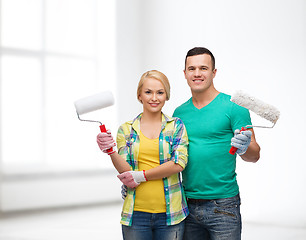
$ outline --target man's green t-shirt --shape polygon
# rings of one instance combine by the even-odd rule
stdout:
[[[186,127],[189,141],[189,158],[188,163],[183,173],[183,185],[187,198],[200,199],[215,199],[233,197],[239,193],[239,188],[236,179],[236,154],[232,156],[229,152],[231,145],[231,139],[235,130],[247,125],[251,125],[251,118],[248,110],[230,101],[230,96],[220,92],[215,99],[205,107],[198,109],[194,106],[191,98],[175,110],[173,116],[178,117],[183,121]]]

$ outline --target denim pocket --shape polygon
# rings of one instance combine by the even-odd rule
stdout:
[[[222,214],[222,215],[231,217],[236,218],[234,219],[240,218],[240,199],[239,195],[235,195],[237,196],[229,198],[214,200],[214,206],[215,204],[214,213],[217,214]]]
[[[236,207],[240,206],[241,202],[240,204],[240,199],[239,195],[236,195],[236,196],[228,198],[214,200],[215,205],[218,207],[223,207],[227,208],[230,207],[228,208]]]

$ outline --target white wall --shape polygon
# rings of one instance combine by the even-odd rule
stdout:
[[[4,139],[2,130],[0,137],[0,217],[2,212],[71,206],[97,204],[117,201],[122,202],[120,190],[121,183],[116,177],[117,173],[114,169],[109,158],[100,151],[95,141],[96,136],[99,130],[98,124],[84,124],[78,120],[73,104],[76,99],[101,91],[113,90],[116,84],[115,53],[115,2],[99,0],[95,1],[55,1],[44,6],[45,13],[52,13],[52,6],[60,16],[54,20],[50,14],[46,14],[49,25],[43,29],[50,34],[50,38],[54,40],[53,44],[61,50],[72,51],[73,55],[56,53],[55,62],[61,66],[57,71],[47,74],[49,68],[45,68],[42,75],[51,77],[53,81],[48,82],[47,87],[49,91],[53,86],[57,96],[52,95],[52,91],[48,92],[50,102],[55,105],[49,105],[45,102],[39,103],[52,109],[57,113],[46,116],[43,107],[34,116],[31,110],[27,110],[28,117],[21,119],[23,125],[37,133],[48,137],[56,135],[56,146],[52,147],[49,140],[43,148],[42,152],[50,149],[45,158],[41,155],[34,163],[35,156],[30,155],[23,157],[24,151],[18,145],[15,151],[20,152],[22,157],[11,157],[17,164],[11,163],[4,167],[3,154]],[[20,28],[19,20],[22,16],[15,21],[4,21],[6,29],[10,29],[12,39],[21,32],[29,31],[26,43],[40,47],[35,41],[37,32],[30,19],[25,29]],[[114,129],[118,126],[114,112],[115,106],[86,115],[83,119],[94,119],[102,121],[106,124],[107,128]],[[49,122],[58,123],[57,129],[64,129],[60,135],[52,134],[47,130],[43,132],[40,125],[35,123],[42,121],[40,117]],[[25,56],[30,55],[42,57],[39,52],[10,48],[1,48],[1,59],[6,54],[10,56],[20,52]],[[87,51],[87,47],[98,50],[93,56],[84,54],[86,59],[93,60],[96,69],[92,70],[92,65],[86,69],[86,61],[78,61],[82,56],[82,50]],[[24,16],[27,20],[28,14],[43,13],[35,10],[40,7],[39,1],[31,1]],[[77,46],[81,53],[73,51],[73,47],[66,49],[65,44],[75,36],[79,36],[80,31],[85,37],[84,39],[78,38],[72,45]],[[19,6],[15,0],[15,5],[0,0],[2,9],[1,16],[1,21],[9,18],[3,17],[5,10],[12,10],[14,6]],[[53,27],[59,32],[67,32],[58,45],[56,40],[59,34],[53,34],[51,26],[55,26],[58,22],[62,23],[63,28]],[[33,83],[36,88],[27,87],[27,95],[41,94],[46,96],[46,91],[40,92],[41,88]],[[15,91],[3,84],[0,78],[0,85],[9,96],[17,95]],[[82,21],[85,15],[79,15],[80,6],[84,7],[84,14],[88,13],[95,20]],[[0,125],[13,135],[14,131],[19,131],[14,124],[12,129],[4,125],[0,116]],[[15,102],[11,101],[11,105],[1,105],[0,114],[5,113],[4,109],[11,109]],[[30,135],[23,132],[27,142],[32,143],[35,139]],[[31,128],[25,123],[25,119],[34,119],[34,123]],[[73,65],[74,59],[76,63],[82,62],[81,71]],[[65,99],[60,97],[68,85],[69,93],[65,93]],[[88,27],[91,35],[84,31],[84,26]],[[29,70],[30,76],[35,75],[35,71]],[[97,14],[90,11],[94,5]],[[65,61],[71,57],[71,66]],[[59,100],[62,104],[61,108],[56,107]],[[96,71],[98,84],[94,84]],[[71,139],[78,139],[76,144],[72,143]],[[18,85],[20,91],[24,93],[24,89]],[[16,110],[22,106],[18,102]],[[62,22],[60,17],[64,17],[66,21]],[[22,114],[17,110],[19,119]],[[81,21],[85,25],[78,27]],[[43,125],[45,130],[47,125],[44,121]],[[70,97],[80,94],[78,98]],[[67,138],[70,129],[72,134]],[[91,28],[98,31],[90,32]],[[73,21],[75,15],[78,21]],[[76,29],[76,35],[71,34]],[[60,82],[60,87],[54,87]],[[24,148],[30,145],[22,144]],[[63,140],[62,144],[57,144]]]
[[[190,92],[183,75],[184,59],[187,51],[196,46],[208,47],[215,55],[218,72],[215,81],[216,89],[230,94],[240,89],[266,102],[278,107],[281,112],[281,117],[274,129],[255,129],[256,137],[262,149],[260,161],[255,164],[245,163],[239,159],[237,169],[242,199],[242,212],[245,220],[306,226],[306,211],[303,206],[306,201],[305,174],[306,165],[303,150],[306,132],[303,126],[306,116],[306,98],[304,84],[306,73],[306,2],[302,0],[277,0],[263,1],[224,0],[214,1],[192,0],[161,0],[131,1],[117,0],[117,74],[119,122],[131,119],[142,109],[136,98],[137,83],[142,73],[150,69],[157,69],[165,73],[170,80],[172,89],[170,100],[163,111],[171,115],[175,107],[190,97]],[[262,123],[262,120],[252,115],[253,123]],[[267,121],[263,124],[271,125]]]

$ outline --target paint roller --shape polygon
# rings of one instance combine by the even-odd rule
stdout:
[[[100,125],[100,131],[102,132],[106,132],[106,128],[105,125],[100,122],[101,121],[89,120],[82,119],[81,120],[80,115],[94,111],[98,110],[99,109],[105,108],[114,104],[114,98],[112,93],[108,91],[106,91],[97,94],[80,99],[74,102],[74,105],[76,109],[77,115],[80,121],[93,122],[99,123]],[[111,148],[107,150],[107,152],[111,152],[114,150]]]
[[[269,104],[265,103],[260,100],[245,93],[241,91],[237,91],[231,98],[231,101],[235,103],[240,106],[241,106],[250,110],[261,117],[273,123],[273,126],[260,126],[248,125],[244,127],[242,127],[240,131],[244,131],[250,128],[258,127],[259,128],[273,128],[279,118],[280,114],[279,110],[273,106]],[[238,149],[232,146],[229,152],[234,155],[237,150]]]

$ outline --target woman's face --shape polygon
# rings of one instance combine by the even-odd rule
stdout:
[[[147,78],[144,82],[139,95],[138,98],[142,103],[143,105],[143,109],[144,113],[145,111],[153,113],[157,112],[161,112],[163,106],[164,106],[166,99],[166,93],[165,89],[163,85],[160,81],[153,78]]]

